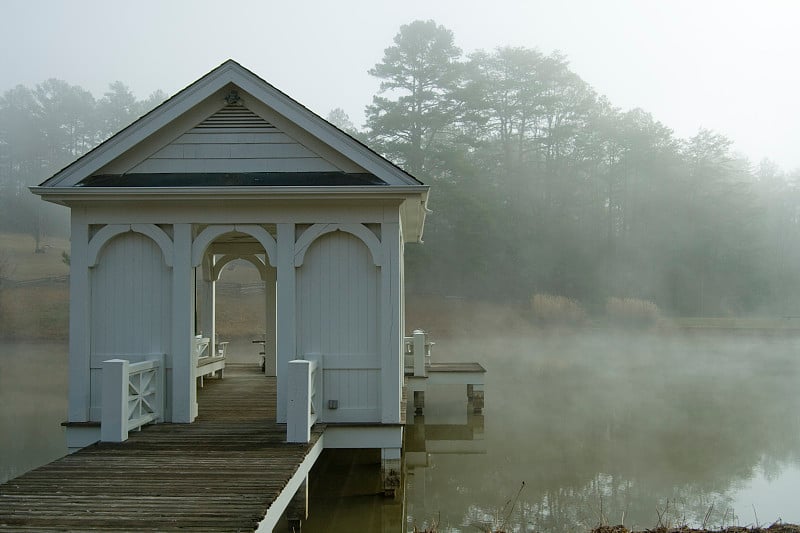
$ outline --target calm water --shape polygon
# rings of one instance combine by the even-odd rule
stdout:
[[[10,343],[0,341],[0,483],[66,454],[64,430],[60,425],[67,417],[67,343]]]
[[[589,332],[488,340],[436,338],[435,360],[476,360],[488,367],[485,416],[472,416],[461,387],[444,387],[427,393],[425,416],[408,421],[405,500],[391,501],[380,496],[376,453],[326,452],[311,474],[311,516],[303,531],[407,531],[437,523],[440,531],[471,531],[502,526],[508,531],[578,531],[604,522],[644,528],[657,525],[701,524],[707,514],[709,526],[768,524],[778,519],[800,523],[800,339],[713,335],[675,336]],[[66,415],[66,346],[45,344],[0,344],[0,481],[64,454],[63,432],[59,425]]]
[[[692,524],[713,526],[769,524],[778,519],[800,523],[800,366],[797,339],[710,336],[679,337],[587,333],[495,341],[488,344],[440,342],[436,346],[445,358],[477,359],[488,368],[484,432],[462,443],[474,453],[431,453],[426,468],[410,468],[407,487],[408,530],[438,521],[440,531],[476,531],[475,525],[503,527],[510,531],[581,531],[603,522],[649,529],[661,521],[666,525]],[[444,424],[468,424],[460,392],[441,391],[438,411],[426,408],[425,425]],[[438,403],[429,394],[428,405]]]

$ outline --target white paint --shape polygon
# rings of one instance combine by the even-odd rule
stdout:
[[[164,355],[151,355],[144,361],[132,364],[126,359],[112,359],[104,361],[102,365],[102,416],[100,438],[106,442],[124,442],[128,437],[128,432],[151,422],[163,420],[165,400],[164,373]]]
[[[236,104],[225,106],[167,146],[162,148],[128,171],[130,173],[184,172],[247,171],[272,172],[279,171],[299,172],[320,170],[335,171],[341,170],[321,158],[315,153],[256,114],[243,105]]]
[[[379,268],[374,265],[370,252],[364,242],[347,232],[324,233],[310,244],[302,267],[297,269],[297,349],[300,354],[322,354],[325,362],[323,370],[323,409],[321,420],[327,422],[379,422],[380,363],[378,339],[378,326],[380,319]],[[346,361],[350,357],[360,357],[359,362],[372,361],[366,369]],[[327,409],[328,400],[338,400],[338,409]]]
[[[267,371],[278,375],[278,423],[287,421],[289,361],[319,356],[320,367],[302,400],[314,406],[303,410],[323,421],[380,424],[399,424],[402,378],[402,239],[421,236],[428,188],[233,61],[228,61],[34,190],[44,198],[71,207],[73,219],[70,385],[70,421],[99,420],[102,361],[122,358],[134,364],[146,354],[165,353],[166,397],[165,420],[190,423],[197,414],[195,377],[222,369],[205,365],[198,371],[193,341],[199,332],[215,347],[214,283],[225,263],[239,256],[257,264],[265,285]],[[213,187],[127,188],[75,187],[81,180],[95,173],[122,173],[131,171],[234,172],[245,170],[282,170],[296,172],[319,169],[374,173],[386,185],[347,187]],[[225,111],[224,97],[237,89],[246,108]],[[336,400],[336,408],[328,409],[328,400]]]
[[[289,393],[287,409],[287,442],[305,443],[309,442],[311,434],[311,428],[317,419],[319,408],[318,404],[322,395],[317,385],[319,381],[318,376],[320,372],[318,359],[309,360],[293,360],[289,362],[287,379]]]
[[[195,367],[192,355],[193,328],[194,289],[193,285],[194,273],[192,266],[192,229],[190,224],[175,224],[173,229],[174,235],[174,261],[172,287],[172,304],[171,308],[172,322],[172,347],[171,422],[186,423],[194,421],[192,414],[196,401]]]
[[[331,425],[325,429],[325,447],[333,449],[349,448],[360,449],[398,448],[402,447],[403,431],[403,425],[347,426]]]
[[[171,297],[172,273],[164,262],[161,247],[143,234],[128,231],[118,234],[104,244],[97,265],[90,270],[91,288],[89,332],[90,344],[89,360],[91,372],[90,397],[90,420],[99,420],[102,386],[100,360],[138,354],[171,353]]]
[[[91,329],[90,284],[88,260],[88,244],[89,240],[88,225],[85,221],[84,209],[76,208],[71,211],[71,250],[70,273],[69,360],[68,417],[69,422],[85,422],[89,420],[91,403],[90,394],[90,335]]]
[[[272,532],[295,494],[305,481],[309,473],[325,446],[325,436],[323,433],[300,465],[298,469],[288,482],[277,498],[273,501],[264,517],[256,529],[256,533],[265,533]]]

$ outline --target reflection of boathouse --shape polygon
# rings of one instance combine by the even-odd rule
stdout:
[[[276,399],[276,423],[287,424],[289,441],[309,442],[314,423],[328,424],[319,445],[328,448],[380,448],[388,484],[396,482],[402,442],[403,348],[403,247],[421,240],[429,188],[233,61],[226,62],[33,190],[45,199],[71,208],[71,253],[68,445],[74,451],[98,441],[125,441],[129,430],[151,422],[190,423],[204,414],[197,401],[197,378],[224,370],[224,351],[215,334],[215,283],[224,264],[240,257],[255,264],[266,283],[267,369],[276,369]]]

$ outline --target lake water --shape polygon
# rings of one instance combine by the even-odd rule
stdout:
[[[800,523],[800,339],[735,335],[681,335],[592,332],[563,332],[495,339],[436,339],[434,360],[480,361],[488,370],[484,416],[472,415],[462,387],[443,387],[427,393],[425,415],[414,419],[409,409],[404,500],[389,501],[378,494],[377,457],[369,452],[326,451],[310,477],[311,515],[303,531],[409,531],[437,523],[440,531],[472,531],[502,526],[508,531],[582,531],[603,522],[641,528],[685,523],[712,527],[755,524],[767,525],[778,519]],[[4,344],[0,345],[0,481],[64,454],[62,422],[66,415],[66,345],[56,344]]]

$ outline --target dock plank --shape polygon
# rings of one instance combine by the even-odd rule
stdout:
[[[276,403],[275,378],[262,376],[256,365],[247,366],[227,365],[225,379],[208,379],[204,388],[198,391],[199,415],[194,424],[155,424],[133,433],[125,443],[99,443],[11,480],[0,486],[0,531],[253,531],[318,440],[324,428],[316,426],[309,444],[286,443],[285,425],[275,424]]]

